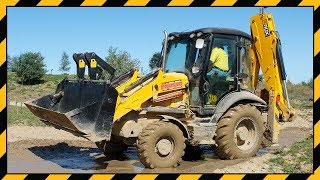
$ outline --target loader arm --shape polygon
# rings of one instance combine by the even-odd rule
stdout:
[[[259,69],[261,68],[266,85],[266,89],[269,94],[269,100],[268,123],[269,127],[271,130],[272,142],[277,142],[279,131],[279,120],[284,121],[289,121],[290,117],[294,115],[294,110],[290,106],[288,94],[286,88],[286,74],[281,51],[281,44],[279,35],[276,31],[272,14],[266,13],[262,10],[261,13],[254,16],[250,19],[250,25],[253,41],[252,47],[253,55],[253,65],[254,87],[256,87],[258,81]]]
[[[185,100],[187,96],[185,92],[188,83],[188,79],[185,74],[179,73],[170,73],[164,74],[163,70],[160,69],[139,79],[135,75],[128,81],[120,86],[116,88],[119,93],[117,100],[115,113],[114,114],[113,121],[116,121],[131,111],[135,111],[139,109],[149,107],[145,103],[150,100],[155,103],[160,103],[173,98],[179,96]],[[165,89],[165,85],[172,85],[172,83],[178,83],[172,88]],[[172,103],[167,106],[171,107],[171,106],[175,107],[175,103]]]

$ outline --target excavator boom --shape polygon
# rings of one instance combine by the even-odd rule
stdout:
[[[254,85],[256,88],[258,80],[259,72],[260,67],[266,84],[266,89],[269,95],[269,99],[264,99],[269,103],[268,120],[268,124],[272,132],[271,131],[272,142],[277,142],[279,131],[279,121],[289,121],[295,112],[290,106],[289,97],[287,92],[286,83],[286,75],[281,49],[281,43],[279,35],[275,28],[274,20],[272,14],[264,12],[263,7],[260,13],[254,16],[250,20],[250,24],[253,41],[252,47],[253,55],[253,69]]]

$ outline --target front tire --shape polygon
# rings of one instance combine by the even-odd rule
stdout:
[[[255,155],[261,146],[262,141],[263,137],[263,121],[261,112],[255,107],[250,105],[243,105],[241,104],[228,110],[228,112],[222,117],[218,123],[217,131],[217,135],[215,139],[217,146],[215,149],[216,154],[222,159],[233,159],[250,157]]]
[[[151,123],[146,126],[139,135],[137,144],[138,154],[140,160],[143,165],[148,168],[154,168],[161,167],[159,168],[170,167],[176,167],[182,161],[182,157],[184,154],[184,150],[186,146],[184,137],[182,131],[175,125],[171,123],[167,122],[158,121],[158,122]]]

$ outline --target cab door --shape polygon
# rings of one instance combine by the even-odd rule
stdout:
[[[190,53],[189,57],[193,57],[188,59],[194,59],[191,65],[187,67],[187,75],[189,79],[189,87],[190,95],[189,93],[190,101],[190,106],[198,109],[203,107],[203,96],[204,92],[202,86],[203,88],[203,72],[206,71],[205,64],[207,60],[208,51],[211,44],[212,38],[211,34],[202,39],[204,40],[203,47],[199,49],[195,47],[194,46],[192,53]],[[201,39],[203,38],[198,38]]]
[[[209,58],[207,59],[206,68],[204,75],[204,107],[215,107],[220,98],[224,96],[227,93],[236,88],[236,80],[235,76],[237,73],[237,55],[238,51],[236,47],[237,36],[217,35],[213,37],[211,48],[208,50],[209,54]]]

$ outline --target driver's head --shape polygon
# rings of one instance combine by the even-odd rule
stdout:
[[[213,48],[219,48],[223,49],[222,45],[215,43],[213,43]]]

